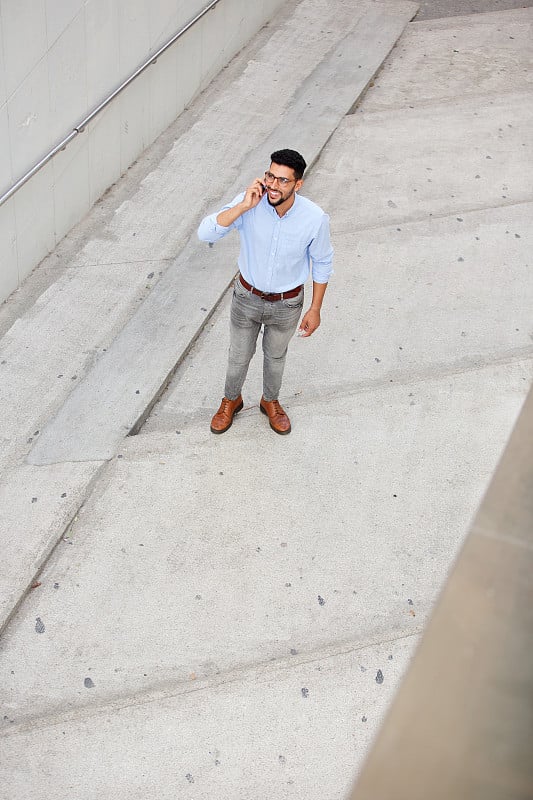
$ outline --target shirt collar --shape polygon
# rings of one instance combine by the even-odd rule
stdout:
[[[286,218],[291,215],[295,208],[297,204],[301,201],[297,192],[295,194],[295,198],[294,202],[288,211],[280,218],[277,212],[273,206],[271,206],[265,193],[264,196],[265,202],[268,209],[270,213],[274,215],[280,220]]]

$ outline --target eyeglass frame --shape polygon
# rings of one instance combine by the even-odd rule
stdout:
[[[271,185],[273,185],[276,180],[280,187],[285,187],[293,182],[297,182],[298,179],[289,179],[283,176],[277,176],[269,171],[265,171],[264,176],[265,182]]]

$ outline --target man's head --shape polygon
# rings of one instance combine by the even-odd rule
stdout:
[[[303,157],[297,151],[285,149],[272,152],[270,169],[265,174],[265,182],[267,187],[269,204],[273,206],[280,206],[286,202],[292,205],[294,193],[303,185],[303,175],[307,165]]]
[[[295,180],[302,180],[307,165],[302,155],[296,151],[289,149],[282,149],[271,154],[271,161],[276,164],[286,166],[293,170]]]

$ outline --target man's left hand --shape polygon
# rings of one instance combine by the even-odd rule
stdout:
[[[303,317],[299,326],[299,334],[303,337],[310,337],[320,325],[321,318],[320,315],[320,311],[310,308]]]

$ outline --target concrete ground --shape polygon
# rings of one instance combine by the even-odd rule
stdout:
[[[358,107],[343,119],[312,169],[303,191],[331,214],[336,273],[327,292],[321,329],[310,340],[293,340],[281,399],[294,423],[290,437],[275,436],[259,413],[260,361],[255,358],[245,390],[245,408],[225,436],[211,436],[208,422],[223,392],[229,295],[204,312],[211,317],[138,435],[126,438],[109,460],[37,466],[20,461],[23,442],[5,441],[4,463],[28,482],[33,515],[42,499],[36,483],[44,470],[60,502],[71,502],[75,518],[1,636],[1,666],[0,798],[224,798],[238,800],[260,797],[343,798],[400,680],[529,388],[533,355],[531,322],[532,186],[531,10],[517,10],[411,23]],[[164,167],[151,163],[138,196],[124,197],[112,215],[115,235],[99,239],[77,232],[67,244],[80,261],[6,332],[4,346],[38,348],[36,322],[59,315],[67,283],[86,280],[89,305],[71,348],[83,372],[100,356],[85,344],[88,326],[111,314],[99,349],[107,348],[146,291],[148,243],[132,245],[130,213],[146,206]],[[153,221],[153,273],[173,256],[161,225]],[[35,432],[58,405],[50,392],[28,424]],[[235,245],[208,251],[232,277]],[[74,487],[93,482],[82,506],[61,488],[75,476]],[[55,360],[41,366],[61,373],[66,356],[47,345]],[[117,263],[116,290],[103,284],[111,263]],[[26,352],[17,376],[27,382],[32,360]],[[349,3],[335,8],[338,26],[348,22]],[[127,270],[135,281],[127,298],[121,294]],[[307,1],[297,13],[317,16],[318,6]],[[102,291],[90,291],[91,278],[102,273]],[[289,35],[282,22],[265,37]]]
[[[533,0],[420,0],[419,5],[419,10],[416,16],[415,21],[434,19],[463,15],[467,15],[525,8],[529,8],[533,6]]]

